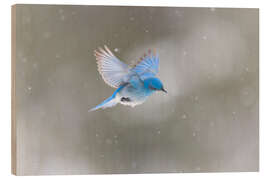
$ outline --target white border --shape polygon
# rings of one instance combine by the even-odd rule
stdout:
[[[175,179],[183,178],[188,179],[207,178],[208,180],[215,179],[243,179],[247,180],[252,179],[270,179],[270,167],[269,169],[270,151],[269,145],[270,139],[270,132],[269,125],[270,119],[269,115],[270,109],[269,100],[270,88],[270,81],[268,77],[270,77],[270,57],[269,59],[270,48],[269,41],[270,43],[269,33],[270,35],[269,18],[270,10],[267,1],[253,0],[171,0],[117,0],[113,1],[103,0],[94,0],[90,1],[82,0],[48,0],[44,1],[26,0],[23,1],[19,0],[13,0],[9,1],[1,2],[0,11],[0,18],[1,31],[0,35],[1,39],[0,80],[1,85],[0,92],[0,113],[1,111],[0,138],[1,145],[0,152],[0,179],[29,178],[31,179],[36,178],[41,179],[48,178],[48,176],[18,177],[11,175],[10,161],[10,131],[11,127],[10,118],[10,109],[11,105],[10,100],[11,73],[10,54],[10,36],[11,32],[10,23],[11,18],[10,5],[18,3],[37,4],[57,4],[90,5],[125,5],[148,6],[168,6],[191,7],[231,7],[254,8],[260,8],[260,173],[226,173],[180,174],[158,174],[126,175],[102,175],[80,176],[50,176],[49,178],[55,179],[62,177],[69,179],[87,179],[91,178],[100,179],[136,179],[140,178],[155,179],[162,179],[166,178]]]

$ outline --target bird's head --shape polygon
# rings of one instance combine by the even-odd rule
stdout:
[[[159,79],[155,77],[156,78],[149,78],[144,81],[144,83],[145,87],[146,87],[152,90],[157,91],[162,91],[166,93],[168,92],[164,89],[164,88],[162,83]]]

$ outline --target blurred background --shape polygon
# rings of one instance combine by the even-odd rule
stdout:
[[[16,109],[17,131],[17,172],[22,175],[57,174],[122,173],[208,172],[241,171],[258,171],[259,165],[259,9],[188,8],[164,7],[128,7],[37,5],[16,5]],[[113,93],[114,89],[105,84],[98,72],[93,50],[106,44],[120,59],[129,64],[135,62],[150,48],[155,48],[160,56],[160,71],[159,76],[169,94],[161,93],[154,94],[143,104],[134,108],[118,105],[112,108],[93,112],[87,112]]]

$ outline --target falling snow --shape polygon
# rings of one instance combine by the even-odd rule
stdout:
[[[212,12],[215,12],[216,10],[216,8],[210,8],[211,13]]]
[[[59,9],[58,12],[60,14],[61,14],[65,11],[63,9]]]
[[[43,35],[44,38],[47,39],[51,37],[51,33],[49,32],[44,32]]]
[[[39,64],[35,63],[31,66],[33,66],[33,69],[37,70],[38,66],[38,65]]]
[[[131,168],[136,168],[137,166],[136,162],[132,162],[131,166],[133,167]]]
[[[185,115],[184,113],[181,117],[182,119],[186,119],[187,117],[186,113]]]
[[[177,11],[176,9],[175,14],[180,17],[182,16],[182,11],[181,13],[178,9]]]
[[[31,22],[31,18],[30,17],[26,17],[22,19],[22,23],[25,24],[29,24]]]
[[[26,63],[28,61],[26,57],[23,57],[22,60],[23,63]]]
[[[212,79],[212,77],[209,73],[207,76],[207,79]]]
[[[183,55],[186,56],[187,55],[187,51],[183,51]]]
[[[65,16],[63,15],[61,15],[60,18],[60,20],[64,21],[65,20]]]
[[[56,58],[60,58],[62,56],[60,54],[56,54],[55,56]]]
[[[49,79],[47,80],[49,85],[53,86],[54,84],[53,80],[51,78],[47,78]]]
[[[108,145],[112,144],[112,140],[110,139],[106,139],[106,144],[110,144]]]

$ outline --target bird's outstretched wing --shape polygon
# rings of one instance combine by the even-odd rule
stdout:
[[[121,84],[125,83],[128,77],[130,67],[129,69],[128,65],[119,60],[109,49],[105,44],[104,48],[98,48],[100,49],[94,51],[95,56],[97,61],[98,69],[98,70],[102,77],[105,82],[112,87],[116,88],[120,87]]]
[[[135,72],[143,79],[147,78],[148,77],[154,76],[158,73],[159,67],[159,58],[155,51],[148,50],[148,53],[145,53],[143,57],[140,58],[140,61],[139,61],[135,64],[131,70],[131,71]]]

